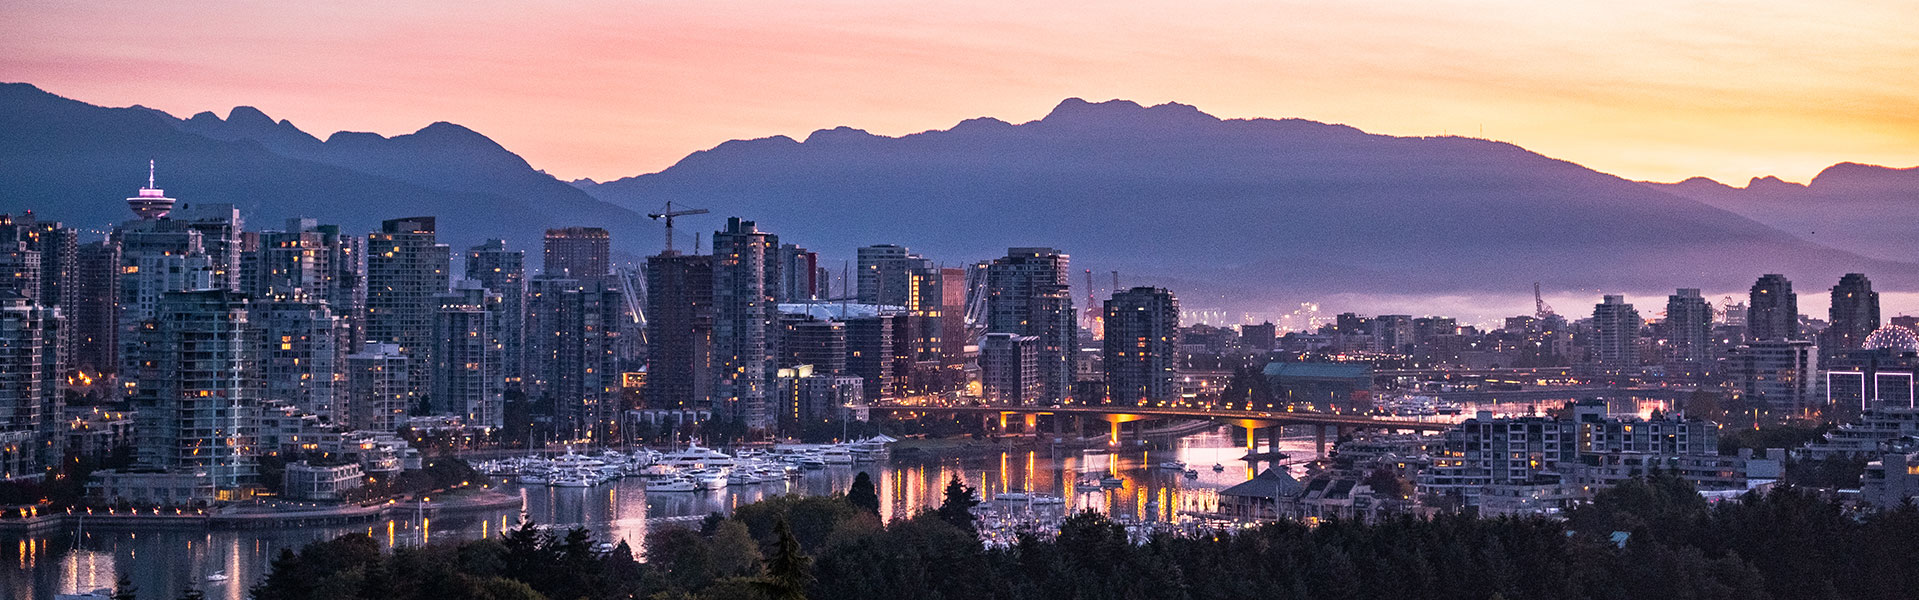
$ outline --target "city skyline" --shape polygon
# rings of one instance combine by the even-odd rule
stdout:
[[[980,115],[1024,122],[1066,96],[1189,103],[1228,117],[1301,117],[1398,135],[1459,135],[1505,140],[1632,179],[1666,181],[1702,176],[1735,185],[1766,175],[1802,183],[1829,165],[1850,160],[1901,167],[1919,163],[1919,119],[1910,116],[1919,89],[1883,75],[1911,70],[1919,48],[1900,28],[1918,9],[1904,3],[1861,1],[1832,5],[1628,2],[1597,6],[1512,2],[1390,3],[1344,6],[1208,2],[1168,11],[1142,4],[1103,6],[1093,19],[1074,5],[980,7],[974,3],[887,4],[851,1],[815,6],[572,3],[528,20],[515,13],[427,3],[367,14],[328,4],[292,7],[221,3],[137,6],[17,3],[0,10],[0,49],[17,59],[0,68],[0,80],[29,81],[88,101],[116,105],[142,104],[183,114],[250,104],[314,130],[404,133],[443,119],[487,131],[562,179],[623,177],[661,170],[688,153],[727,141],[851,126],[893,136],[940,128]]]

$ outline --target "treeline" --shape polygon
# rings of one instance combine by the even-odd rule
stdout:
[[[648,534],[646,563],[624,545],[602,552],[586,530],[550,533],[528,525],[493,539],[380,552],[373,541],[357,534],[283,554],[253,594],[257,600],[627,598],[682,600],[895,598],[925,600],[1005,598],[1045,600],[1241,598],[1327,600],[1370,598],[1498,599],[1910,599],[1919,583],[1919,511],[1911,507],[1867,516],[1852,515],[1810,493],[1789,489],[1710,506],[1682,479],[1658,476],[1607,490],[1563,521],[1449,515],[1378,522],[1274,523],[1236,533],[1196,537],[1161,536],[1135,545],[1122,525],[1090,512],[1069,518],[1056,537],[1026,535],[1009,549],[984,549],[971,530],[971,490],[949,485],[948,506],[881,524],[868,488],[840,497],[782,497],[739,508],[731,517],[711,517],[700,528],[658,528]]]

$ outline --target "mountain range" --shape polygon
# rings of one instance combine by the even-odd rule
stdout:
[[[690,155],[665,170],[607,182],[560,182],[477,132],[446,122],[394,137],[344,132],[321,139],[249,107],[179,118],[146,108],[104,108],[64,99],[25,84],[0,84],[0,213],[27,210],[97,229],[128,217],[121,200],[143,184],[145,159],[160,161],[162,187],[183,201],[239,204],[252,228],[274,227],[287,216],[310,216],[362,231],[387,218],[431,213],[455,248],[494,236],[536,253],[542,228],[565,225],[606,226],[629,257],[655,252],[661,241],[657,224],[641,216],[667,203],[713,210],[713,215],[680,219],[681,248],[731,215],[752,219],[784,240],[817,250],[835,267],[863,244],[896,243],[955,267],[999,255],[1009,246],[1054,246],[1074,255],[1074,268],[1122,272],[1128,284],[1166,285],[1194,307],[1265,311],[1334,294],[1519,296],[1536,280],[1551,292],[1665,294],[1677,286],[1742,291],[1759,273],[1784,272],[1811,292],[1852,271],[1868,272],[1882,289],[1919,291],[1919,269],[1898,219],[1919,194],[1919,171],[1847,164],[1833,166],[1807,186],[1763,179],[1738,189],[1699,178],[1669,185],[1631,181],[1499,142],[1459,137],[1394,137],[1300,119],[1218,119],[1188,105],[1065,100],[1043,119],[1018,124],[978,117],[945,129],[889,138],[846,127],[820,130],[799,141],[785,136],[730,141]]]

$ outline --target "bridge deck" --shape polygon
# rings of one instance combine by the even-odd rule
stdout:
[[[1441,431],[1452,428],[1455,424],[1447,422],[1309,412],[1228,410],[1218,409],[1105,406],[1002,406],[980,405],[945,406],[886,404],[872,404],[868,409],[891,412],[1052,414],[1173,418],[1258,422],[1266,425],[1330,425],[1369,429],[1402,429],[1422,431]]]

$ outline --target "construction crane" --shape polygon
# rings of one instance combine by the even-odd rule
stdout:
[[[665,249],[668,253],[673,251],[673,240],[674,218],[682,216],[705,214],[709,213],[708,209],[686,209],[678,211],[673,210],[672,202],[668,201],[663,211],[659,213],[651,213],[646,216],[655,220],[664,220],[666,233],[665,242]],[[696,253],[698,251],[696,242]]]
[[[1551,307],[1544,302],[1541,290],[1540,283],[1536,281],[1534,284],[1534,292],[1536,309],[1535,314],[1536,319],[1544,320],[1548,317],[1556,314]]]

